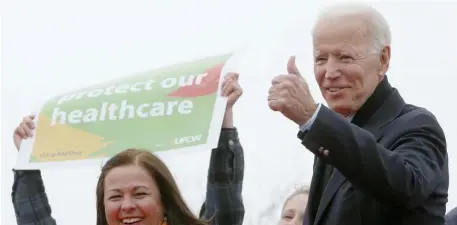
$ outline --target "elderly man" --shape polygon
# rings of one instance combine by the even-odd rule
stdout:
[[[405,103],[398,91],[390,85],[385,74],[389,67],[391,52],[391,37],[388,24],[380,13],[370,6],[355,4],[333,5],[320,14],[313,30],[314,64],[314,73],[322,94],[328,104],[328,108],[321,104],[317,104],[311,95],[307,84],[295,65],[295,58],[291,57],[288,64],[288,74],[275,77],[269,92],[268,103],[271,109],[280,112],[301,127],[297,135],[303,145],[315,155],[314,169],[304,224],[313,225],[323,224],[330,225],[344,224],[351,225],[389,225],[393,224],[412,225],[443,225],[448,192],[448,160],[444,133],[433,114],[425,109]]]

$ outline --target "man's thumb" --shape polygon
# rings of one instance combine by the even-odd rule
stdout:
[[[301,75],[296,65],[295,60],[296,57],[295,56],[291,56],[288,61],[287,68],[288,73],[290,74],[294,74],[300,76],[301,76]]]

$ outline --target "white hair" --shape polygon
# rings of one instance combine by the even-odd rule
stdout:
[[[371,29],[374,41],[373,51],[379,52],[386,46],[391,46],[391,33],[390,28],[386,20],[380,12],[370,5],[365,3],[350,2],[346,2],[342,3],[338,3],[327,7],[320,11],[312,31],[313,38],[314,37],[316,29],[317,24],[322,21],[334,19],[339,19],[343,17],[350,16],[359,15],[365,17],[367,22]]]

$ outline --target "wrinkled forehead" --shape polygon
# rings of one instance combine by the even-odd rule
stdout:
[[[370,48],[374,44],[373,39],[374,37],[370,23],[365,17],[358,15],[338,17],[322,19],[316,23],[313,38],[313,46],[316,51],[324,51],[323,47],[327,46],[328,47],[333,46],[333,48],[341,48],[339,49],[353,48],[353,50]]]

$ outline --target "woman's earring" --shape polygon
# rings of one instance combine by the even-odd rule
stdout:
[[[165,214],[163,220],[162,225],[167,225],[167,218]]]

